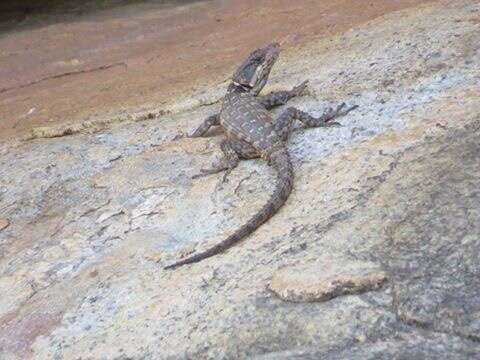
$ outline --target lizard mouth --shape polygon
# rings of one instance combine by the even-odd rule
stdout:
[[[263,66],[259,66],[255,71],[255,72],[251,79],[248,85],[251,89],[252,88],[257,84],[257,81],[259,77],[259,75],[263,73]]]
[[[250,81],[250,86],[254,86],[258,82],[259,78],[262,78],[264,74],[269,72],[270,69],[278,58],[280,51],[280,47],[278,43],[271,43],[263,49],[264,57],[262,63],[256,70],[254,75]]]
[[[265,47],[263,51],[264,51],[264,58],[260,66],[256,67],[254,75],[251,78],[248,85],[253,88],[260,83],[264,83],[264,77],[266,83],[266,76],[267,78],[271,68],[277,59],[279,55],[280,51],[280,47],[278,43],[272,43]]]

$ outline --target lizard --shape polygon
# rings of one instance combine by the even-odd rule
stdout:
[[[286,201],[293,188],[294,175],[292,165],[287,148],[287,141],[295,120],[299,120],[307,127],[327,127],[341,125],[333,120],[347,114],[358,106],[346,107],[344,102],[334,109],[329,108],[319,117],[314,117],[303,111],[294,107],[288,107],[274,120],[267,110],[286,103],[292,98],[303,94],[308,82],[304,82],[290,90],[277,91],[263,96],[258,95],[267,82],[270,72],[280,53],[280,44],[272,43],[264,47],[254,50],[234,73],[223,100],[220,112],[205,119],[202,123],[189,137],[202,137],[214,126],[220,126],[226,134],[220,145],[223,156],[222,161],[210,169],[202,169],[198,177],[226,171],[226,175],[237,166],[241,159],[263,158],[277,172],[277,181],[274,190],[266,204],[248,221],[231,235],[222,241],[204,251],[195,253],[164,266],[165,269],[171,269],[187,264],[194,263],[223,252],[253,232],[275,214]]]

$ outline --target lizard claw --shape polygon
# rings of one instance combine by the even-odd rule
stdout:
[[[225,179],[231,170],[231,169],[230,169],[223,166],[219,167],[208,169],[201,168],[200,170],[200,174],[193,175],[192,178],[193,179],[194,179],[207,176],[209,175],[216,174],[223,171],[226,171],[223,182],[225,182]]]
[[[359,107],[359,105],[354,105],[349,108],[345,110],[344,109],[344,114],[347,114],[351,111]]]
[[[343,104],[342,104],[334,110],[332,107],[327,108],[323,116],[324,116],[325,120],[325,123],[329,123],[330,122],[338,115],[339,109],[343,108]]]
[[[225,170],[225,172],[222,178],[222,183],[224,183],[228,182],[228,175],[231,173],[232,169],[229,169]]]
[[[210,174],[206,173],[205,169],[200,169],[200,173],[198,174],[196,174],[191,177],[192,179],[196,179],[202,177],[204,177]]]
[[[326,124],[327,127],[341,127],[342,125],[338,122],[332,121],[328,121]]]
[[[344,103],[342,103],[338,108],[337,106],[336,114],[335,116],[339,117],[347,114],[351,111],[359,107],[358,105],[355,105],[348,108],[345,108],[346,104]]]
[[[342,109],[346,106],[345,102],[342,102],[338,107],[337,105],[336,111],[337,113],[341,111],[341,109]]]
[[[187,134],[182,132],[178,134],[173,137],[172,141],[174,141],[187,137],[191,137]]]
[[[296,86],[291,90],[295,97],[296,96],[300,96],[305,94],[305,91],[308,85],[309,81],[310,80],[305,80],[305,81],[301,83],[302,84]]]
[[[332,108],[328,108],[326,112],[326,118],[325,122],[331,125],[331,121],[337,118],[344,116],[350,112],[358,107],[358,105],[355,105],[345,109],[346,105],[343,101],[334,111]]]
[[[200,173],[192,176],[192,179],[194,179],[207,176],[213,174],[217,172],[219,172],[215,170],[217,169],[205,169],[201,168],[200,171]]]
[[[200,137],[202,136],[198,133],[196,132],[198,131],[195,131],[190,134],[187,133],[186,135],[185,133],[185,137],[190,138],[195,138]]]

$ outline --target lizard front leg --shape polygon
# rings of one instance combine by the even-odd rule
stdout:
[[[201,137],[208,132],[209,129],[213,126],[219,125],[220,123],[220,118],[219,114],[214,114],[205,119],[201,125],[188,137],[190,137],[194,138],[195,137]]]
[[[348,108],[345,108],[346,104],[342,102],[336,109],[328,108],[324,114],[316,118],[303,111],[293,107],[290,107],[283,112],[274,123],[275,132],[284,140],[286,140],[291,131],[294,120],[299,120],[308,127],[323,127],[336,126],[340,124],[331,120],[344,116],[354,109],[358,107],[358,104]]]
[[[238,164],[240,160],[239,156],[232,145],[232,140],[226,139],[221,142],[220,147],[224,155],[224,157],[219,164],[210,169],[200,169],[201,173],[193,176],[192,178],[196,178],[218,173],[224,171],[227,173],[224,176],[223,181],[225,181],[226,177]]]
[[[309,80],[305,80],[301,85],[295,86],[292,90],[276,91],[264,96],[258,97],[261,103],[266,109],[270,109],[276,106],[282,105],[287,103],[291,98],[298,96],[303,95],[307,86]]]

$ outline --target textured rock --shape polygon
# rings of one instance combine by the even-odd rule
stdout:
[[[289,266],[275,272],[270,284],[270,289],[284,300],[296,302],[303,302],[324,301],[339,296],[347,294],[353,294],[378,289],[387,279],[387,275],[373,264],[356,262],[342,263],[337,262],[333,263],[328,261],[315,264]]]
[[[292,357],[307,358],[471,358],[480,352],[479,326],[480,312],[480,203],[479,198],[480,154],[480,4],[475,1],[441,1],[387,15],[334,37],[318,39],[297,49],[295,57],[282,57],[272,76],[270,89],[290,87],[310,78],[312,94],[291,103],[314,114],[341,101],[361,106],[341,120],[341,128],[297,130],[288,144],[296,174],[294,190],[284,207],[255,233],[225,253],[173,271],[162,270],[162,264],[190,248],[202,248],[228,235],[260,208],[272,190],[273,172],[261,160],[243,161],[222,184],[221,175],[192,180],[192,176],[218,159],[220,136],[173,140],[181,131],[190,131],[218,108],[218,104],[126,124],[112,123],[99,133],[0,143],[0,218],[10,219],[10,225],[0,232],[0,350],[1,359],[123,358],[148,359]],[[389,280],[377,290],[333,298],[325,302],[292,303],[281,300],[267,289],[274,273],[284,267],[328,262],[349,265],[372,263],[385,272]]]
[[[427,334],[420,332],[406,333],[400,332],[396,337],[388,340],[381,340],[371,343],[341,345],[337,347],[323,350],[313,349],[300,349],[276,353],[255,357],[255,359],[271,360],[316,360],[320,359],[325,360],[357,359],[374,360],[407,359],[430,360],[445,359],[443,360],[456,359],[463,359],[467,360],[476,358],[478,355],[478,351],[472,343],[467,340],[458,337],[441,334]]]

